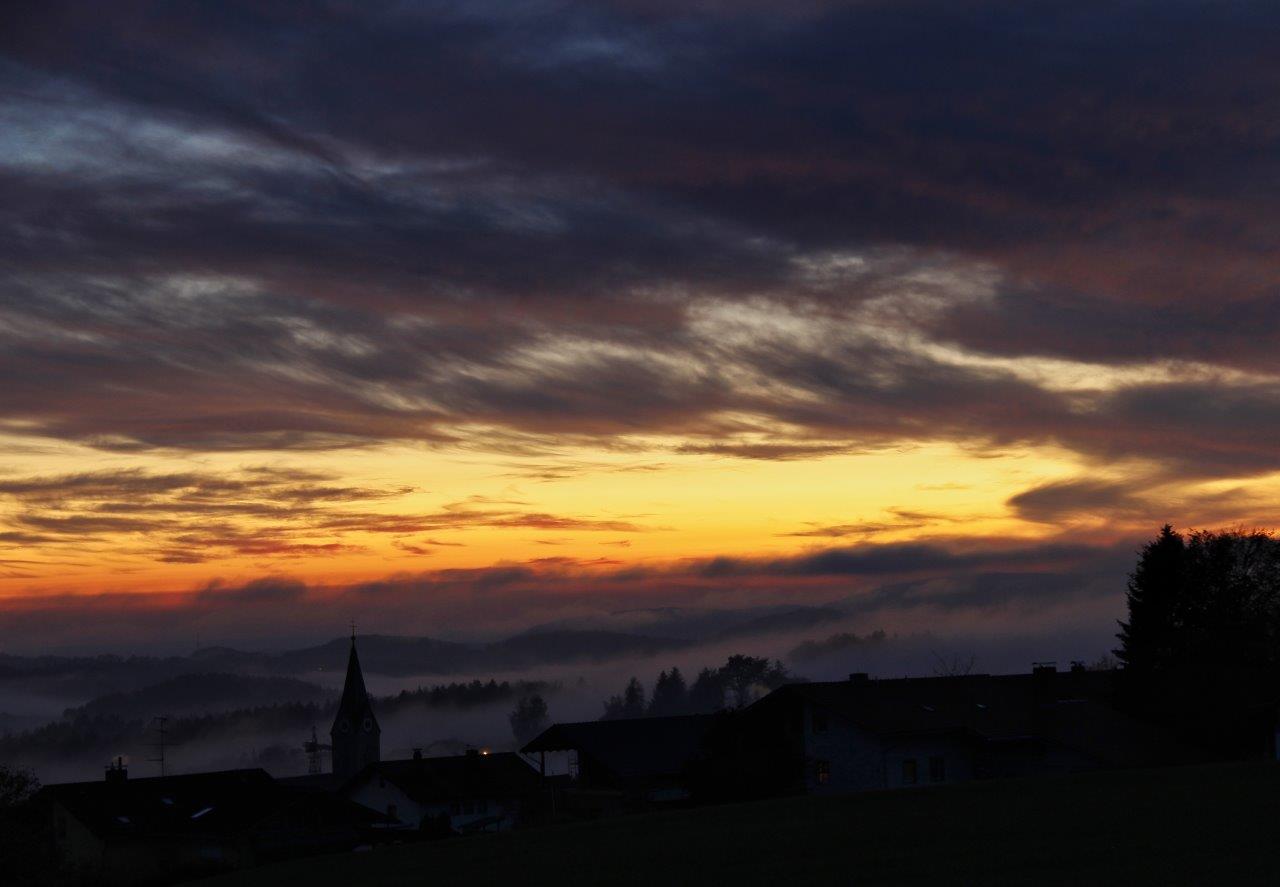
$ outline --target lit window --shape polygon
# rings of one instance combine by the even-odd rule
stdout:
[[[818,784],[823,785],[830,783],[830,763],[824,760],[820,760],[815,762],[815,770],[816,780]]]
[[[916,759],[906,759],[902,761],[902,783],[905,785],[912,785],[916,784],[918,780],[917,763]]]

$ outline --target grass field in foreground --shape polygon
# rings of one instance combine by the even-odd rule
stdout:
[[[904,884],[1280,884],[1280,765],[1262,763],[1094,774],[1050,779],[1001,781],[840,797],[798,798],[674,811],[294,861],[201,882],[205,885],[257,885],[602,884],[800,885],[810,883]]]

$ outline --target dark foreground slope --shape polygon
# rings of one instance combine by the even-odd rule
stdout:
[[[1280,884],[1280,848],[1275,823],[1280,821],[1280,765],[1250,764],[1104,774],[1032,781],[1008,781],[837,798],[801,798],[655,814],[300,861],[209,881],[201,885],[375,885],[448,883],[493,884],[801,884],[812,883],[903,884]]]

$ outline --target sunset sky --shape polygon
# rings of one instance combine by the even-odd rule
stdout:
[[[195,634],[225,642],[334,637],[356,613],[366,631],[474,638],[546,623],[616,624],[649,609],[836,603],[867,626],[911,632],[942,623],[1009,632],[1084,625],[1107,644],[1136,547],[1167,521],[1181,528],[1277,524],[1280,470],[1280,6],[1270,3],[647,0],[462,2],[12,4],[0,13],[0,645],[9,650],[189,646]]]

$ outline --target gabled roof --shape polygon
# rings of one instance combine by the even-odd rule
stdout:
[[[41,789],[40,796],[58,802],[89,829],[99,836],[209,834],[226,834],[244,831],[279,807],[282,799],[281,790],[263,769],[247,769],[174,776],[48,785]]]
[[[524,747],[523,752],[575,750],[594,759],[619,777],[626,779],[679,775],[698,754],[704,740],[719,716],[715,715],[690,715],[682,716],[610,720],[553,725]]]
[[[540,774],[517,754],[505,752],[376,762],[367,766],[352,782],[358,782],[379,777],[395,785],[412,799],[421,803],[473,799],[491,799],[514,798],[537,790],[540,786]]]
[[[970,675],[954,677],[804,683],[784,686],[752,707],[763,707],[787,698],[799,698],[826,709],[868,731],[881,735],[920,733],[967,732],[984,738],[1006,740],[1031,736],[1036,732],[1035,716],[1040,690],[1034,686],[1032,675]]]
[[[372,720],[375,729],[379,729],[369,698],[358,657],[354,635],[351,642],[347,669],[341,699],[330,733],[337,732],[339,723],[345,719],[354,726],[360,724],[366,716]]]
[[[790,700],[804,700],[883,738],[930,734],[956,734],[987,742],[1005,742],[1035,739],[1074,749],[1107,765],[1119,766],[1170,760],[1195,760],[1196,752],[1181,746],[1162,729],[1137,720],[1112,706],[1115,675],[1110,672],[1076,672],[992,675],[805,683],[784,686],[747,709],[748,717]]]

